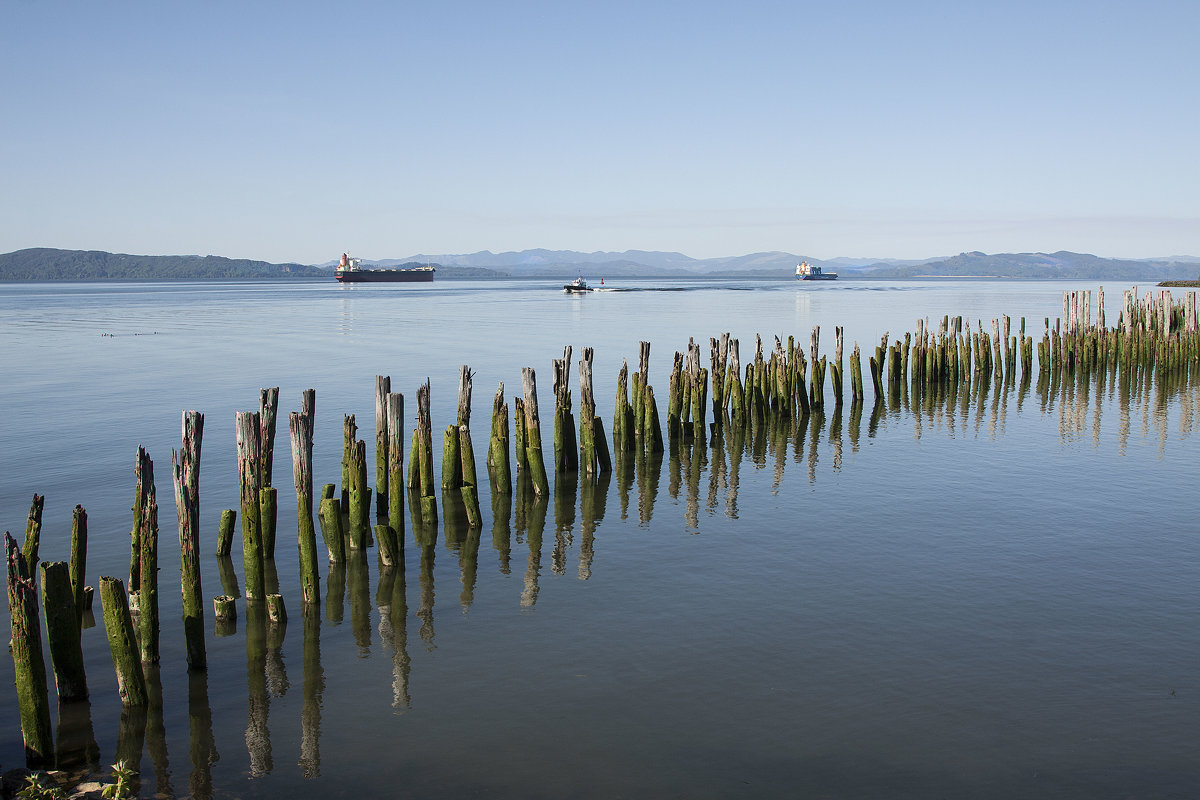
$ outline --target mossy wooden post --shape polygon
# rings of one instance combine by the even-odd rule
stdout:
[[[236,445],[238,458],[245,576],[245,596],[248,601],[261,601],[265,595],[265,579],[260,521],[259,486],[260,431],[258,414],[253,412],[235,412]]]
[[[487,464],[493,485],[493,493],[512,494],[511,467],[509,452],[509,410],[504,398],[504,385],[501,381],[494,397]]]
[[[27,765],[32,768],[46,767],[53,763],[54,754],[45,665],[41,642],[41,629],[37,605],[37,589],[24,555],[12,535],[5,533],[8,599],[11,622],[10,650],[13,660],[20,720]]]
[[[632,404],[634,411],[634,433],[636,438],[640,439],[643,435],[643,428],[645,421],[645,402],[643,394],[648,383],[649,373],[650,342],[643,341],[639,342],[639,367],[633,383]]]
[[[455,449],[460,458],[458,474],[460,492],[471,527],[478,528],[482,523],[482,516],[478,500],[477,473],[472,441],[469,426],[471,414],[471,403],[473,387],[473,372],[464,364],[460,370],[459,397],[457,427],[457,441]]]
[[[50,655],[60,702],[87,699],[88,693],[74,593],[71,585],[69,564],[65,562],[42,562],[40,566],[43,602]]]
[[[100,594],[106,630],[117,679],[119,695],[124,706],[142,706],[148,702],[147,688],[141,662],[138,656],[138,646],[125,588],[120,578],[100,577]]]
[[[72,534],[70,556],[70,576],[73,596],[75,601],[77,617],[77,624],[81,630],[84,612],[86,608],[86,589],[85,584],[87,544],[87,513],[81,505],[76,505],[73,511],[72,524]]]
[[[513,403],[514,454],[515,453],[517,475],[519,481],[523,474],[528,472],[528,461],[525,408],[523,398],[515,395]]]
[[[732,423],[736,426],[741,426],[745,418],[745,404],[744,391],[741,381],[740,348],[739,339],[731,339],[730,344],[725,393]]]
[[[204,634],[204,609],[199,548],[200,535],[199,470],[204,416],[195,411],[183,412],[182,425],[182,445],[180,453],[172,452],[172,469],[178,524],[183,622],[188,669],[201,670],[206,668],[206,652]]]
[[[279,388],[260,389],[259,421],[260,425],[259,489],[273,486],[273,454],[277,423]],[[260,524],[262,532],[264,559],[274,559],[275,534],[277,523],[277,507],[271,504],[267,510],[269,515],[260,510]]]
[[[237,514],[236,510],[230,509],[224,509],[221,514],[218,526],[218,534],[215,554],[218,558],[230,556],[233,534],[236,526]]]
[[[676,443],[682,438],[684,396],[685,392],[683,367],[684,355],[676,350],[673,356],[672,366],[669,377],[667,425],[667,439],[672,443]]]
[[[319,578],[313,509],[312,453],[313,441],[312,419],[305,413],[290,412],[288,421],[293,464],[293,476],[297,499],[298,547],[301,599],[304,604],[320,604]]]
[[[367,535],[370,522],[369,507],[369,488],[366,481],[366,458],[365,441],[359,440],[354,442],[351,451],[348,517],[348,533],[350,550],[361,550],[367,548]]]
[[[342,517],[340,501],[337,497],[323,497],[319,507],[318,514],[323,536],[327,549],[329,562],[335,564],[345,564],[345,538],[342,525]]]
[[[633,409],[630,403],[628,390],[629,372],[627,361],[623,361],[618,377],[617,390],[614,407],[613,438],[614,449],[619,453],[624,453],[632,450],[635,442],[634,432]]]
[[[453,490],[459,488],[462,484],[462,468],[461,455],[459,451],[459,444],[458,429],[456,425],[450,425],[443,431],[443,460],[441,476],[441,489],[446,490]]]
[[[659,414],[652,386],[646,385],[643,390],[643,395],[645,407],[644,411],[645,415],[643,426],[645,444],[647,453],[660,453],[664,452],[664,446]]]
[[[417,485],[421,517],[424,525],[437,524],[436,490],[433,472],[432,428],[430,408],[430,383],[428,379],[417,391],[418,420],[414,435],[414,457],[410,459],[410,472],[417,470],[419,477]]]
[[[38,560],[44,503],[44,496],[35,494],[32,501],[30,511],[28,515],[24,541],[22,547],[22,552],[31,575],[36,571]]]
[[[357,439],[357,428],[354,415],[344,415],[344,436],[342,466],[341,497],[341,505],[343,509],[349,509],[349,489],[351,478],[351,467],[354,444]]]
[[[390,376],[375,375],[375,430],[376,484],[375,492],[377,517],[385,514],[388,508],[389,488],[389,436],[387,424],[386,399],[391,390]]]
[[[555,397],[555,406],[553,436],[554,452],[554,466],[556,475],[578,472],[578,456],[572,408],[572,398],[569,385],[571,346],[566,346],[563,359],[553,359],[553,370],[552,391]]]
[[[521,369],[524,398],[526,453],[531,482],[536,494],[543,497],[548,497],[549,488],[548,477],[544,463],[536,387],[536,376],[533,368],[527,367]]]
[[[387,504],[388,523],[394,532],[401,553],[403,552],[404,530],[403,518],[404,510],[403,446],[404,440],[404,398],[402,394],[389,392],[385,399],[385,410],[388,439],[388,487]]]
[[[843,327],[835,325],[835,353],[834,360],[831,366],[831,374],[835,406],[841,406],[843,402]]]
[[[271,486],[260,486],[259,493],[260,519],[263,556],[265,561],[270,561],[274,560],[277,526],[277,490]]]
[[[594,356],[594,348],[584,348],[579,363],[581,400],[580,405],[580,434],[579,438],[581,459],[580,467],[585,474],[589,476],[611,471],[611,460],[606,442],[601,418],[596,415],[592,368]]]
[[[144,449],[139,446],[138,455],[143,486],[142,503],[139,513],[140,570],[141,584],[138,594],[139,624],[139,640],[141,657],[144,662],[155,663],[159,660],[159,615],[157,575],[158,569],[158,533],[156,493],[152,461]]]

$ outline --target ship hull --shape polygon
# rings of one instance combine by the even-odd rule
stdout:
[[[821,274],[823,275],[809,276],[797,276],[797,279],[803,281],[828,281],[837,280],[837,274]]]
[[[435,270],[429,269],[375,270],[362,270],[346,271],[336,274],[336,278],[340,283],[391,282],[433,282]]]

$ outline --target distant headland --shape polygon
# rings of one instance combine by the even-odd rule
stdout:
[[[590,253],[536,249],[515,252],[429,255],[421,253],[400,259],[363,259],[363,267],[389,267],[408,263],[435,264],[439,279],[570,278],[579,275],[616,278],[664,277],[774,279],[792,279],[800,260],[840,274],[843,279],[972,278],[1039,280],[1076,280],[1200,284],[1200,257],[1184,256],[1138,259],[1115,259],[1063,251],[1051,253],[986,254],[978,251],[920,260],[848,258],[823,259],[777,251],[699,260],[676,252],[636,251]],[[331,278],[337,260],[311,265],[267,262],[210,255],[135,255],[94,251],[33,248],[0,254],[0,281],[115,281],[284,280]]]

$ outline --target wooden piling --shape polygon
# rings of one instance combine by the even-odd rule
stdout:
[[[49,650],[60,702],[87,699],[88,693],[81,642],[79,620],[76,614],[76,602],[71,584],[69,564],[65,562],[42,562],[40,566],[43,601]]]
[[[13,659],[19,714],[27,765],[33,769],[52,765],[54,755],[45,666],[41,642],[41,627],[38,614],[36,585],[23,552],[10,534],[5,533],[5,551],[7,571],[8,600],[11,623],[10,651]]]
[[[124,706],[144,706],[148,700],[147,689],[141,661],[138,656],[138,645],[124,585],[120,578],[100,577],[100,593],[106,630],[117,679],[119,695]]]
[[[272,561],[275,556],[275,550],[277,526],[277,488],[270,486],[261,486],[259,490],[259,507],[263,555],[264,561]]]
[[[231,547],[237,516],[236,510],[230,509],[226,509],[222,511],[219,521],[217,542],[215,552],[216,557],[225,557],[230,555]]]
[[[289,430],[293,464],[293,476],[297,499],[298,547],[301,599],[303,604],[318,604],[320,600],[319,575],[313,514],[312,450],[313,446],[313,419],[305,413],[290,412],[289,417]]]
[[[543,456],[537,398],[535,370],[526,366],[522,371],[522,380],[524,396],[525,426],[525,444],[528,467],[535,494],[548,498],[549,484]]]
[[[348,517],[348,532],[350,550],[361,550],[366,548],[370,521],[370,489],[367,482],[365,441],[358,440],[353,443],[351,451]]]
[[[501,381],[494,397],[487,464],[493,485],[493,493],[512,494],[511,467],[509,452],[509,410],[504,398],[504,385]]]
[[[375,446],[376,468],[376,485],[375,492],[377,517],[382,515],[388,510],[389,492],[389,445],[390,441],[386,408],[386,399],[391,390],[390,376],[375,375],[375,413],[376,433]]]
[[[138,610],[140,655],[143,661],[155,664],[159,659],[159,614],[157,573],[158,569],[158,533],[156,493],[152,461],[144,449],[138,447],[139,471],[143,484],[142,504],[139,510],[140,584],[138,595]]]
[[[229,595],[222,595],[214,598],[214,617],[216,622],[221,623],[227,623],[236,622],[237,618],[236,603],[236,598]]]
[[[186,411],[182,418],[182,445],[180,453],[172,452],[172,472],[177,514],[181,564],[180,568],[183,621],[187,662],[189,669],[201,670],[206,668],[206,655],[203,612],[204,607],[199,548],[200,533],[199,470],[204,416],[195,411]]]
[[[342,502],[336,498],[323,498],[316,515],[320,520],[320,533],[325,541],[325,551],[329,553],[329,564],[346,564],[346,536],[342,529]]]
[[[403,446],[404,438],[404,396],[398,393],[389,393],[385,399],[385,411],[388,436],[388,454],[389,488],[387,499],[388,524],[394,532],[400,552],[403,553],[404,529],[403,515],[404,510]]]
[[[37,568],[44,503],[44,496],[35,494],[33,498],[28,516],[22,552],[31,575],[35,573]]]
[[[76,505],[73,511],[72,522],[72,533],[70,555],[70,576],[73,595],[76,607],[77,624],[81,629],[84,612],[87,607],[86,566],[87,544],[87,513],[81,505]]]
[[[260,452],[259,448],[260,432],[258,414],[253,412],[236,412],[235,417],[236,443],[238,456],[245,576],[245,596],[248,601],[260,601],[265,595],[265,581],[263,549],[260,523],[259,482],[260,471],[259,462]]]
[[[572,406],[572,396],[569,386],[571,347],[566,345],[563,358],[553,360],[552,389],[555,399],[554,425],[553,429],[554,467],[556,475],[578,472],[578,455]]]

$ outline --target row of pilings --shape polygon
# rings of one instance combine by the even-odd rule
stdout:
[[[800,420],[850,403],[852,421],[860,414],[865,397],[860,348],[856,342],[849,355],[850,386],[844,385],[843,330],[835,327],[833,356],[820,353],[820,328],[814,326],[806,348],[793,337],[756,338],[754,352],[743,367],[739,340],[726,334],[710,339],[707,367],[694,339],[672,357],[664,426],[650,375],[650,342],[640,342],[636,372],[623,363],[618,374],[610,443],[594,399],[591,347],[578,360],[579,389],[578,420],[570,384],[572,348],[553,361],[552,455],[544,451],[535,371],[524,367],[511,418],[501,382],[493,400],[486,460],[493,502],[521,491],[548,497],[551,469],[556,482],[578,480],[586,487],[637,456],[660,460],[664,449],[696,445],[778,415]],[[876,417],[902,386],[912,403],[983,401],[982,385],[1032,381],[1036,352],[1038,386],[1044,395],[1072,383],[1109,375],[1138,386],[1189,379],[1200,362],[1195,292],[1176,303],[1168,292],[1126,292],[1118,324],[1106,328],[1101,288],[1096,323],[1091,321],[1091,292],[1064,293],[1063,316],[1035,342],[1022,317],[1015,332],[1008,316],[992,320],[989,329],[946,315],[935,328],[924,319],[900,340],[884,335],[869,358]],[[375,489],[369,486],[365,446],[353,415],[344,415],[341,489],[331,482],[314,495],[312,451],[316,396],[312,388],[301,394],[301,410],[288,415],[298,522],[299,600],[306,608],[321,603],[316,530],[319,523],[328,561],[336,565],[376,544],[382,569],[402,562],[405,536],[403,522],[407,495],[417,541],[436,530],[438,511],[429,380],[416,390],[416,425],[409,440],[408,473],[404,474],[404,395],[392,392],[390,377],[376,376]],[[34,496],[22,547],[6,533],[5,545],[16,684],[27,762],[34,767],[52,763],[53,751],[37,589],[40,574],[50,656],[60,704],[88,697],[81,650],[82,613],[91,605],[91,588],[86,586],[87,512],[75,508],[70,562],[38,563],[43,497]],[[159,661],[158,514],[153,461],[140,446],[137,452],[128,582],[108,575],[98,580],[105,625],[122,704],[135,708],[147,703],[145,672]],[[262,389],[257,410],[235,413],[240,505],[221,513],[215,551],[227,558],[239,515],[241,520],[245,601],[277,623],[286,620],[286,610],[273,575],[278,508],[272,478],[279,389]],[[206,669],[204,611],[200,564],[199,481],[204,415],[183,412],[181,449],[171,456],[178,526],[184,644],[189,671]],[[443,431],[440,490],[461,496],[468,526],[482,526],[476,461],[471,432],[473,372],[461,367],[456,420]],[[212,600],[218,625],[236,617],[236,598],[227,593]],[[377,523],[370,524],[373,493]]]

